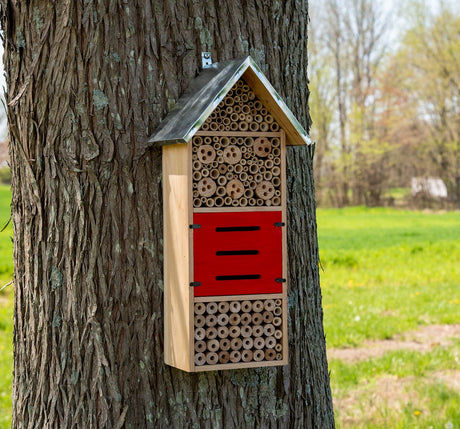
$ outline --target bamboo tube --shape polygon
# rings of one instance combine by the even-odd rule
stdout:
[[[280,316],[282,314],[282,310],[281,307],[276,307],[274,310],[274,315],[276,316]]]
[[[271,201],[273,206],[280,206],[281,204],[281,199],[278,197],[274,197]]]
[[[238,205],[242,207],[244,207],[248,205],[248,200],[244,197],[243,197],[239,199],[239,203]],[[237,201],[236,199],[235,201]]]
[[[218,325],[223,326],[229,325],[228,324],[229,320],[229,316],[228,315],[224,313],[220,313],[217,317],[217,321]]]
[[[277,188],[279,187],[281,183],[281,179],[278,177],[274,177],[272,181],[273,185]]]
[[[208,198],[204,197],[199,198],[201,199],[201,205],[205,205],[207,200],[207,199]]]
[[[205,131],[208,130],[209,130],[209,123],[206,122],[202,124],[201,129]]]
[[[193,201],[194,208],[195,207],[200,207],[201,205],[201,199],[199,198],[195,198]]]
[[[203,177],[204,178],[209,176],[209,170],[206,168],[202,168],[201,171],[201,173]]]
[[[220,339],[227,338],[229,333],[227,326],[219,326],[217,329],[217,335]]]
[[[214,180],[216,180],[220,175],[219,171],[217,170],[219,169],[212,169],[210,172],[210,177]]]
[[[263,314],[263,319],[264,323],[271,323],[273,320],[273,313],[268,311],[264,311]]]
[[[243,183],[247,181],[248,176],[246,172],[242,171],[244,172],[241,172],[239,176],[239,180]]]
[[[230,341],[230,348],[233,350],[240,350],[242,347],[242,340],[239,338],[232,338]]]
[[[228,137],[224,136],[220,137],[220,143],[222,148],[223,148],[227,147],[230,143],[230,141]]]
[[[281,147],[280,146],[280,139],[277,137],[273,137],[271,140],[272,147],[277,148]]]
[[[214,206],[215,204],[215,200],[212,198],[208,198],[206,202],[206,206],[209,207],[209,208]]]
[[[242,146],[244,143],[244,138],[241,137],[237,137],[236,139],[236,143],[240,146]]]
[[[236,95],[240,96],[243,92],[241,86],[237,86],[235,89],[235,95]]]
[[[242,156],[241,151],[236,145],[230,145],[223,150],[223,157],[225,162],[229,164],[234,164],[238,163],[241,159]]]
[[[265,356],[264,352],[261,350],[255,350],[253,353],[253,360],[257,362],[259,362],[263,360]]]
[[[272,152],[275,157],[279,157],[281,153],[279,148],[274,148],[273,147]]]
[[[269,124],[273,123],[274,119],[272,115],[268,114],[266,114],[265,117],[265,121]]]
[[[234,100],[233,97],[227,96],[225,99],[225,105],[228,106],[232,106],[234,104]]]
[[[232,363],[236,363],[240,361],[241,359],[241,352],[237,351],[238,350],[233,350],[230,354],[230,360]]]
[[[194,144],[198,146],[202,144],[203,142],[203,140],[201,136],[194,136],[193,141]]]
[[[235,325],[236,326],[231,326],[229,329],[229,333],[230,337],[235,338],[240,337],[241,333],[241,331],[240,327]]]
[[[225,174],[227,171],[227,167],[228,169],[227,165],[223,164],[219,164],[218,171],[219,169],[220,174]],[[220,184],[222,185],[223,184],[219,182],[219,184]],[[223,158],[222,161],[223,163]]]
[[[281,344],[276,344],[275,347],[275,351],[280,352],[281,352],[283,348]]]
[[[267,181],[263,181],[257,185],[255,192],[258,197],[264,199],[262,200],[267,200],[271,199],[274,195],[275,194],[275,190],[274,186],[271,182]]]
[[[241,354],[241,358],[243,362],[248,362],[252,361],[253,357],[253,352],[250,350],[243,350]]]
[[[280,168],[278,166],[274,166],[271,171],[272,175],[278,178],[280,176],[281,172]],[[277,179],[276,184],[277,183],[279,187],[280,182],[280,179]],[[275,185],[276,187],[275,183],[274,181],[274,187]]]
[[[275,300],[275,306],[277,307],[281,307],[282,305],[282,300],[278,298],[278,299]]]
[[[209,365],[214,365],[218,363],[218,357],[217,353],[213,352],[210,352],[206,354],[206,363]]]
[[[212,327],[216,325],[217,323],[217,318],[216,316],[212,314],[208,314],[205,318],[206,322],[206,324],[208,327]]]
[[[265,171],[263,175],[263,176],[266,182],[267,181],[271,181],[273,177],[272,173],[269,171]]]
[[[248,97],[248,100],[254,100],[256,98],[255,94],[251,91],[247,93]]]
[[[203,340],[206,336],[206,332],[204,328],[196,328],[194,332],[194,338],[199,341],[199,340]]]
[[[204,365],[206,362],[206,356],[203,354],[205,353],[196,353],[194,359],[195,365],[200,366]]]
[[[276,352],[272,349],[266,349],[265,352],[265,358],[267,361],[271,361],[275,360],[276,356]]]
[[[240,174],[242,172],[243,166],[240,164],[236,164],[234,167],[234,171],[236,174]]]
[[[244,196],[249,199],[253,197],[253,192],[250,188],[249,190],[246,186],[246,188],[244,192]],[[246,184],[244,185],[248,186]],[[241,180],[241,175],[240,178]]]
[[[282,354],[281,353],[277,353],[276,356],[276,360],[282,360]]]
[[[239,121],[245,121],[245,118],[246,116],[243,112],[241,108],[240,112],[242,113],[239,113]]]
[[[209,314],[216,314],[218,310],[218,304],[215,302],[208,302],[206,305],[206,312]]]
[[[252,303],[252,310],[255,312],[259,312],[259,313],[263,311],[264,307],[264,305],[262,301],[261,300],[257,300]]]
[[[254,139],[251,137],[246,137],[244,140],[244,145],[248,148],[249,148],[253,147],[254,143]]]
[[[275,303],[273,299],[268,299],[264,301],[264,308],[265,310],[270,312],[273,311],[275,307]]]
[[[215,339],[214,339],[207,341],[206,345],[207,349],[208,350],[212,352],[216,352],[219,348],[219,341]]]
[[[231,197],[225,197],[224,201],[224,205],[227,206],[231,206],[232,202],[233,201]]]
[[[267,132],[269,129],[269,124],[263,121],[262,121],[259,126],[260,131],[265,132]]]
[[[237,313],[231,313],[229,317],[229,323],[234,326],[238,325],[240,322],[240,315]]]
[[[259,171],[266,171],[262,169],[264,169],[264,165],[265,161],[263,159],[259,159],[258,161],[257,159],[257,163],[259,167]]]
[[[233,122],[237,122],[239,119],[239,114],[234,111],[232,112],[230,116],[230,120]]]
[[[206,338],[209,339],[213,339],[217,338],[217,329],[213,327],[208,327],[206,330]]]
[[[219,127],[219,124],[217,122],[213,121],[212,123],[211,121],[209,128],[213,131],[217,131]]]
[[[243,327],[248,325],[252,322],[252,318],[250,314],[248,313],[243,313],[240,318],[240,322],[243,326]]]
[[[218,185],[222,184],[222,186],[218,186],[216,189],[216,195],[221,196],[219,197],[224,197],[226,193],[226,190],[224,186],[226,182],[226,180],[225,176],[220,176],[217,181],[220,184]]]
[[[238,313],[241,309],[241,305],[239,301],[231,301],[229,305],[230,307],[230,311],[233,313]]]
[[[240,97],[241,102],[243,103],[247,103],[249,99],[249,98],[247,94],[242,94]]]
[[[232,179],[227,183],[226,188],[227,194],[234,200],[239,198],[243,195],[244,191],[244,185],[237,179]]]
[[[267,159],[265,162],[265,166],[267,170],[271,170],[273,168],[274,164],[272,159]]]
[[[201,341],[196,341],[194,344],[194,348],[195,352],[200,353],[204,352],[206,349],[206,343],[204,341],[200,340]]]
[[[265,203],[266,206],[271,206],[272,205],[272,201],[270,200],[266,200]]]
[[[250,312],[252,309],[252,305],[251,301],[246,300],[241,303],[241,310],[246,313]]]
[[[198,197],[199,195],[198,191],[197,190],[197,183],[194,182],[192,185],[194,197]]]
[[[244,81],[240,79],[241,83],[242,81],[242,86],[244,93],[247,93],[252,92],[250,88]]]
[[[202,167],[202,163],[200,161],[196,160],[193,163],[193,169],[196,170],[200,170]]]
[[[234,166],[232,165],[228,165],[227,170],[228,172],[233,173],[234,169]]]
[[[279,166],[281,164],[281,160],[279,156],[277,156],[273,158],[273,161],[275,165]]]
[[[234,111],[238,113],[240,112],[240,106],[237,104],[241,102],[240,97],[241,96],[235,95],[234,98],[235,105],[234,106]]]
[[[217,161],[217,160],[216,160],[212,162],[211,165],[215,170],[218,166],[219,164]]]
[[[228,181],[233,180],[234,176],[235,175],[231,172],[227,172],[225,175],[225,176]]]
[[[273,318],[273,320],[272,324],[277,327],[282,325],[282,321],[281,317],[277,316]]]
[[[278,330],[275,330],[274,337],[278,340],[282,338],[283,334],[281,330],[280,329],[276,329]]]
[[[264,200],[263,200],[259,198],[259,199],[256,200],[257,207],[258,206],[263,206],[264,204]]]
[[[227,338],[223,338],[225,339],[221,339],[219,342],[220,349],[224,351],[228,351],[230,348],[230,340]]]
[[[248,199],[248,202],[249,206],[255,206],[256,204],[256,200],[255,198],[252,198]]]
[[[255,174],[257,174],[259,170],[259,169],[258,165],[254,164],[253,164],[249,166],[249,169],[250,173]]]
[[[230,354],[226,351],[220,351],[218,354],[219,359],[219,363],[224,364],[228,363],[230,359]]]
[[[253,121],[254,122],[250,122],[249,125],[250,131],[254,132],[259,131],[259,124],[257,122]]]
[[[194,323],[195,327],[200,328],[205,326],[206,322],[205,317],[201,315],[196,315],[194,318]]]
[[[251,109],[250,108],[247,104],[243,104],[245,105],[241,106],[241,110],[242,114],[246,115],[250,114]]]
[[[246,337],[242,339],[243,348],[246,349],[252,349],[254,345],[254,339],[250,337]]]
[[[226,313],[228,312],[230,307],[228,302],[226,301],[220,301],[218,304],[218,309],[219,313]]]
[[[270,349],[273,349],[277,343],[275,338],[272,336],[267,336],[269,337],[265,338],[265,346]]]
[[[266,324],[264,327],[264,335],[268,337],[274,336],[273,335],[275,331],[275,327],[271,324]]]
[[[194,181],[198,181],[197,182],[201,180],[202,179],[202,175],[200,171],[194,171],[192,176]]]
[[[206,305],[203,303],[199,302],[194,304],[194,313],[200,315],[204,314],[206,310]]]
[[[237,131],[239,130],[238,123],[236,122],[231,122],[230,126],[230,130],[233,131]]]
[[[257,183],[259,183],[263,181],[263,175],[259,173],[258,173],[254,175],[254,181]]]
[[[230,204],[234,207],[236,207],[240,206],[240,201],[238,199],[234,199],[233,201],[232,199],[232,204]]]
[[[230,128],[231,121],[230,118],[226,117],[225,116],[222,120],[222,124],[225,130],[231,129]]]
[[[259,111],[259,110],[263,108],[263,106],[261,102],[257,100],[255,101],[254,102],[254,108]]]
[[[281,192],[279,190],[275,190],[275,196],[280,197],[281,196]]]
[[[244,325],[246,326],[242,326],[240,330],[240,333],[242,337],[250,337],[252,334],[252,327],[248,325]]]
[[[259,325],[263,322],[263,318],[261,314],[259,313],[254,313],[251,315],[252,319],[252,323],[255,325]]]
[[[270,124],[270,131],[275,132],[279,131],[280,127],[279,126],[276,122],[274,122]]]
[[[258,337],[254,339],[254,348],[259,350],[264,348],[265,346],[265,341],[262,337]]]

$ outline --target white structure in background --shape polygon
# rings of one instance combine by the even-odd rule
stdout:
[[[432,197],[437,198],[447,198],[447,189],[445,183],[439,178],[419,178],[413,177],[411,181],[411,191],[413,196],[419,193],[423,193]]]

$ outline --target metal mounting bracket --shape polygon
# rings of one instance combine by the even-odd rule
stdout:
[[[204,69],[208,68],[212,66],[212,62],[211,53],[209,52],[202,52],[201,57],[202,55],[202,69]]]

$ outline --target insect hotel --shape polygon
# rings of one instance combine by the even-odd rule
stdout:
[[[149,141],[163,146],[164,233],[164,351],[166,364],[189,372],[282,365],[288,364],[286,213],[286,181],[285,146],[310,144],[309,137],[257,66],[250,56],[244,59],[207,65],[178,102],[177,107],[167,115]]]

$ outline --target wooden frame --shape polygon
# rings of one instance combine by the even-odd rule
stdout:
[[[255,212],[282,211],[282,221],[286,226],[286,159],[285,155],[286,135],[282,128],[277,131],[229,131],[200,130],[194,135],[202,137],[257,137],[280,138],[280,204],[267,206],[221,207],[194,207],[194,183],[192,161],[194,155],[192,143],[163,146],[164,227],[164,248],[165,260],[164,264],[165,292],[164,306],[165,324],[165,362],[170,365],[189,372],[275,366],[288,364],[287,283],[282,283],[282,293],[272,294],[238,295],[194,297],[194,288],[190,286],[194,281],[193,231],[193,213],[240,212]],[[211,364],[195,365],[195,322],[194,307],[196,303],[202,303],[267,300],[268,299],[281,300],[282,335],[278,342],[281,346],[282,359],[245,362]],[[282,259],[282,277],[287,280],[287,258],[286,227],[284,227],[282,237],[282,246],[280,250]]]

